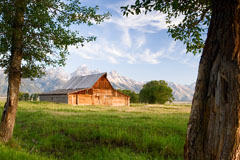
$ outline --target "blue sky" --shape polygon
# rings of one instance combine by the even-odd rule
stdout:
[[[65,70],[70,73],[77,69],[81,65],[85,64],[89,69],[93,70],[97,69],[103,72],[109,72],[113,70],[118,72],[122,75],[133,79],[137,81],[164,80],[184,84],[190,84],[196,81],[198,66],[200,55],[193,56],[191,53],[186,54],[185,46],[180,42],[174,41],[168,34],[166,25],[164,19],[165,15],[158,13],[151,13],[147,15],[131,16],[127,18],[122,16],[120,6],[134,3],[134,0],[88,0],[84,0],[82,4],[91,5],[98,5],[101,13],[108,11],[112,14],[111,18],[100,25],[96,25],[89,27],[85,25],[75,26],[72,28],[78,30],[81,34],[86,36],[93,35],[97,36],[97,40],[87,44],[83,47],[78,48],[74,47],[69,47],[70,55],[68,58]],[[178,23],[182,18],[174,19],[174,23]]]

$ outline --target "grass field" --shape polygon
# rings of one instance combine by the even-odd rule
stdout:
[[[185,139],[187,123],[191,105],[183,104],[150,105],[134,104],[129,107],[90,106],[75,106],[42,102],[20,102],[17,114],[16,124],[14,132],[14,139],[6,145],[0,145],[0,159],[44,159],[87,160],[92,159],[103,160],[152,159],[183,159],[183,148]],[[2,113],[4,102],[0,101],[0,112]]]

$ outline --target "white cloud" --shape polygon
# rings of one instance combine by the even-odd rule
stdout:
[[[113,56],[120,57],[124,57],[124,54],[118,49],[117,49],[115,45],[110,46],[112,47],[104,46],[103,47],[104,52],[108,53]]]
[[[146,49],[143,54],[140,55],[141,60],[145,62],[147,62],[151,64],[158,64],[159,62],[159,56],[160,58],[163,54],[163,52],[161,51],[155,52],[157,53],[153,53],[149,50],[151,49]]]
[[[129,30],[125,28],[126,29],[123,29],[122,41],[124,45],[130,48],[132,44],[131,39],[129,32]]]
[[[121,1],[116,3],[110,4],[106,6],[107,8],[115,10],[117,13],[122,14],[121,10],[120,9],[121,6],[131,5],[135,3],[135,0],[123,0],[125,1]]]
[[[165,15],[159,14],[154,13],[156,12],[152,12],[147,15],[143,14],[137,15],[129,15],[128,17],[118,16],[113,17],[106,22],[111,23],[112,23],[118,26],[119,26],[120,29],[126,30],[133,29],[143,32],[152,33],[163,29],[167,29],[167,26],[165,22]],[[149,27],[154,27],[150,30],[149,31]]]
[[[135,64],[136,63],[136,59],[137,57],[129,54],[126,56],[128,60],[127,59],[127,63],[131,64]]]
[[[120,6],[124,6],[122,5],[120,5],[117,7],[118,4],[113,7],[109,7],[115,10],[118,14],[119,15],[115,15],[105,22],[110,23],[112,23],[118,26],[120,27],[118,28],[125,30],[134,29],[142,32],[153,33],[154,33],[161,30],[166,29],[168,28],[166,22],[165,23],[166,15],[155,11],[149,12],[148,12],[146,16],[144,13],[138,14],[140,15],[135,15],[129,14],[127,18],[125,15],[124,17],[122,12],[120,12]],[[172,20],[172,24],[178,24],[182,21],[184,17],[182,16],[178,16],[180,17],[174,18]],[[130,2],[126,4],[132,4],[130,0]]]
[[[146,15],[145,14],[135,15],[130,15],[127,17],[122,16],[122,12],[120,10],[120,6],[123,6],[127,4],[133,4],[136,0],[127,0],[107,7],[115,10],[118,15],[114,14],[105,24],[101,29],[106,27],[109,31],[110,37],[105,36],[104,33],[100,33],[96,34],[98,38],[96,42],[92,42],[87,44],[82,48],[71,48],[70,51],[76,54],[85,59],[89,59],[101,61],[105,61],[108,63],[116,64],[125,63],[134,64],[138,63],[139,64],[143,63],[156,64],[160,63],[162,60],[177,61],[184,64],[191,64],[190,60],[185,60],[186,56],[182,55],[183,51],[181,46],[180,48],[176,41],[172,41],[167,45],[163,46],[159,46],[159,49],[153,51],[153,50],[147,40],[152,34],[148,33],[154,33],[159,34],[159,31],[167,29],[167,25],[165,22],[165,15],[155,12],[151,12]],[[173,23],[179,23],[182,19],[182,17],[173,20]]]
[[[143,36],[140,36],[136,37],[136,48],[138,48],[138,49],[142,47],[146,42],[146,40],[145,36],[141,35]]]
[[[167,29],[167,25],[165,21],[166,15],[154,11],[150,12],[146,15],[143,13],[139,15],[131,15],[130,13],[128,17],[124,16],[120,9],[121,6],[129,5],[130,4],[134,4],[135,0],[126,0],[128,1],[123,1],[108,6],[108,8],[113,9],[116,13],[110,19],[106,21],[106,24],[110,24],[113,27],[121,32],[122,32],[121,39],[121,44],[122,44],[130,49],[134,47],[138,48],[139,49],[144,45],[146,41],[145,36],[141,36],[135,39],[134,38],[132,32],[134,32],[141,35],[152,33],[157,33],[162,30],[166,30]],[[173,24],[178,24],[183,18],[184,17],[179,17],[173,20]],[[170,52],[174,52],[174,45],[176,44],[172,44],[169,49]],[[133,62],[132,60],[131,63]]]
[[[91,51],[91,49],[90,51],[88,47],[81,48],[83,47],[79,48],[74,47],[76,46],[70,46],[69,48],[69,52],[72,53],[76,54],[85,59],[93,59],[93,57],[87,54]]]
[[[176,45],[176,41],[172,41],[169,46],[168,48],[168,52],[171,53],[175,52],[176,50],[175,51]]]
[[[113,57],[110,56],[106,58],[113,64],[118,64],[119,62]]]
[[[198,56],[194,56],[191,54],[187,54],[182,55],[183,52],[185,52],[185,49],[178,50],[178,46],[179,47],[175,41],[173,41],[167,46],[160,47],[159,50],[154,52],[150,48],[134,47],[133,46],[131,50],[129,50],[129,48],[116,42],[108,41],[105,40],[99,37],[98,41],[86,44],[84,47],[77,48],[73,47],[70,47],[70,52],[79,55],[81,58],[86,59],[90,59],[100,61],[106,61],[107,63],[118,64],[123,63],[134,64],[138,63],[139,64],[144,63],[153,64],[157,64],[161,62],[166,60],[179,63],[186,65],[188,65],[195,68],[197,66],[199,58]],[[144,36],[142,37],[137,37],[135,41],[139,41],[139,45],[137,42],[137,45],[142,46],[145,42],[145,38]]]
[[[105,61],[103,60],[108,60],[108,62],[115,64],[119,64],[119,60],[126,59],[128,60],[126,61],[132,62],[134,61],[132,57],[123,51],[119,45],[115,44],[114,43],[110,41],[106,41],[103,39],[99,38],[98,41],[86,44],[84,47],[75,48],[77,47],[71,46],[69,49],[70,53],[73,53],[79,55],[81,58],[86,59],[91,59]]]

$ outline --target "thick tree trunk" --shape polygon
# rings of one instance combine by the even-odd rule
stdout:
[[[21,66],[22,56],[23,48],[22,50],[23,42],[23,36],[24,14],[25,6],[23,0],[16,0],[12,3],[14,3],[15,10],[15,14],[12,27],[13,28],[11,57],[10,64],[8,70],[8,95],[6,104],[5,104],[3,113],[1,121],[0,132],[0,137],[1,141],[6,142],[10,140],[12,136],[14,127],[16,114],[18,103],[18,97],[19,89],[21,81]]]
[[[214,159],[235,160],[240,160],[240,79],[240,0],[212,0],[212,17],[207,38],[201,59],[199,67],[198,77],[193,100],[190,118],[188,125],[187,136],[184,151],[184,155],[185,159],[208,160]]]

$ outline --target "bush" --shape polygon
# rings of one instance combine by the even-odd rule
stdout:
[[[30,100],[35,101],[39,100],[38,99],[38,96],[40,96],[36,93],[32,94],[31,93]]]
[[[153,104],[159,103],[162,104],[166,103],[167,101],[172,102],[174,99],[172,92],[172,90],[164,80],[159,80],[161,81],[151,81],[147,83],[143,86],[143,88],[140,92],[139,96],[140,102],[148,103]]]
[[[19,92],[19,101],[28,101],[29,99],[29,93],[27,93]]]

